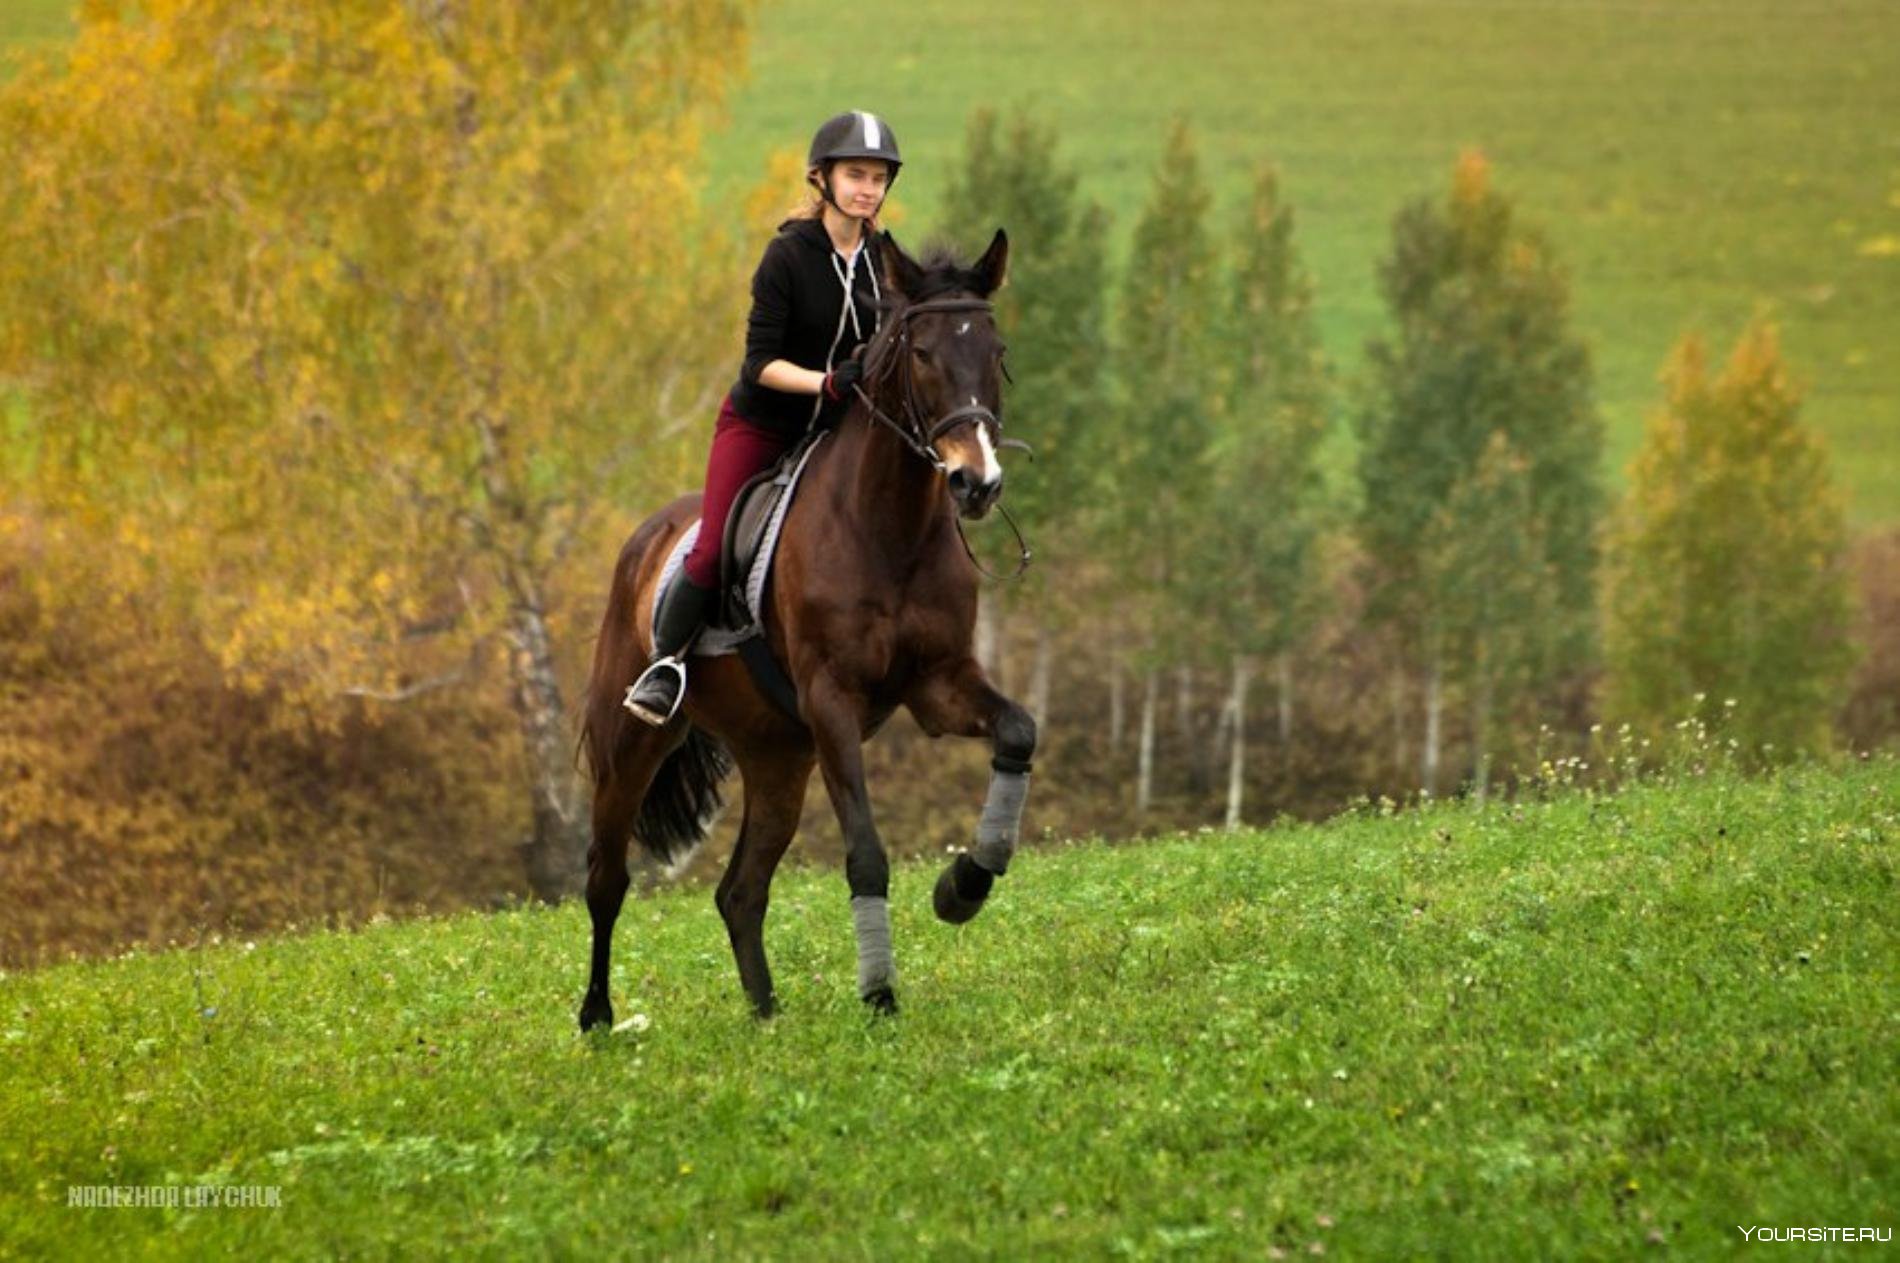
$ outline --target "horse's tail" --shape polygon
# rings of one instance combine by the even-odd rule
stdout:
[[[596,646],[584,717],[574,753],[577,768],[584,753],[597,796],[611,787],[624,754],[642,730],[642,724],[621,704],[626,689],[645,667],[649,657],[634,633],[638,573],[643,557],[667,527],[664,515],[655,515],[630,537],[619,556]],[[667,864],[691,851],[704,838],[723,801],[718,786],[734,765],[728,751],[713,736],[693,727],[684,741],[662,761],[641,803],[632,832],[645,851]]]
[[[643,800],[634,827],[634,837],[652,857],[667,864],[689,853],[703,841],[722,804],[721,781],[734,769],[729,751],[712,734],[691,726],[684,741],[664,758]]]

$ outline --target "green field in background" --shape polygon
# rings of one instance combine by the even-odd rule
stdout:
[[[1252,161],[1274,159],[1299,216],[1299,243],[1315,276],[1324,342],[1344,371],[1357,371],[1365,338],[1384,327],[1374,273],[1396,208],[1418,194],[1443,195],[1460,148],[1481,146],[1524,218],[1542,225],[1573,274],[1577,325],[1592,347],[1617,479],[1661,393],[1656,373],[1678,334],[1697,327],[1726,347],[1759,305],[1781,320],[1797,379],[1809,384],[1807,415],[1828,438],[1854,523],[1863,526],[1900,519],[1900,67],[1900,6],[1887,1],[1746,0],[1597,3],[1586,0],[1361,0],[1296,4],[1235,0],[1107,0],[1086,7],[997,0],[921,0],[848,23],[817,0],[782,0],[761,10],[749,81],[732,97],[728,129],[712,138],[712,195],[728,198],[756,179],[773,147],[802,148],[816,122],[840,108],[869,108],[885,114],[904,146],[908,235],[929,231],[973,106],[1026,104],[1057,126],[1086,191],[1113,209],[1118,265],[1170,118],[1184,114],[1197,129],[1223,228],[1234,218]]]
[[[1112,208],[1118,266],[1169,120],[1184,115],[1196,126],[1223,227],[1233,219],[1251,162],[1271,157],[1299,214],[1299,242],[1316,278],[1323,340],[1344,373],[1359,370],[1364,340],[1384,327],[1373,271],[1398,206],[1421,193],[1441,197],[1460,148],[1481,146],[1525,218],[1543,226],[1573,274],[1577,325],[1592,347],[1616,480],[1661,394],[1656,373],[1681,332],[1702,329],[1722,352],[1756,309],[1778,318],[1810,418],[1829,441],[1852,521],[1861,527],[1900,520],[1900,76],[1900,5],[1887,0],[1359,0],[1292,4],[1251,0],[1105,1],[1089,6],[974,0],[924,0],[849,18],[815,0],[763,4],[751,44],[749,77],[731,96],[726,125],[710,137],[708,197],[734,208],[776,147],[801,151],[817,121],[841,108],[875,108],[892,121],[910,160],[900,190],[908,241],[930,231],[972,107],[1027,105],[1056,126],[1088,192]],[[0,41],[44,41],[68,29],[66,0],[10,0],[0,11]]]

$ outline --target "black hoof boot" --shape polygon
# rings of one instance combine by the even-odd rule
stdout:
[[[614,1019],[613,1009],[609,999],[604,995],[597,995],[590,992],[585,998],[579,1014],[580,1029],[584,1032],[603,1025],[611,1029]]]
[[[876,989],[862,997],[864,1003],[871,1008],[874,1013],[880,1016],[891,1016],[897,1014],[898,1008],[893,989],[887,985]]]
[[[945,869],[935,886],[933,896],[934,909],[940,920],[950,924],[962,924],[973,918],[981,909],[994,881],[994,875],[979,865],[967,853],[958,855],[949,867]]]

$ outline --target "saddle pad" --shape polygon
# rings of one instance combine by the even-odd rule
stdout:
[[[734,653],[740,644],[761,632],[761,610],[765,585],[775,554],[784,519],[790,507],[803,472],[812,455],[829,435],[825,432],[809,445],[796,465],[785,476],[786,486],[769,520],[757,555],[745,578],[745,597],[750,620],[743,628],[706,627],[694,643],[690,656],[716,656]],[[653,613],[657,613],[658,598],[673,580],[698,537],[702,522],[696,520],[670,550],[655,588]]]

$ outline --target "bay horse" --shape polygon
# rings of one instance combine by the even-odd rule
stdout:
[[[665,727],[648,727],[622,709],[623,694],[649,662],[655,587],[672,546],[697,518],[699,495],[677,498],[638,526],[620,552],[594,658],[581,737],[594,782],[586,896],[592,923],[591,977],[578,1018],[583,1031],[614,1022],[608,977],[613,929],[629,884],[629,838],[666,863],[699,844],[719,803],[719,782],[737,764],[744,793],[743,825],[715,895],[745,991],[757,1016],[770,1017],[777,1006],[762,937],[770,882],[796,831],[813,766],[818,766],[843,833],[862,1000],[878,1012],[894,1012],[896,975],[888,912],[889,864],[867,793],[861,747],[900,706],[929,734],[987,738],[992,750],[990,787],[971,850],[956,855],[933,888],[934,911],[946,923],[964,923],[979,911],[1015,847],[1037,733],[1029,712],[994,689],[972,654],[978,572],[961,539],[957,517],[982,518],[1001,496],[1000,404],[1003,349],[989,297],[1005,280],[1008,243],[1000,228],[982,258],[968,267],[941,250],[918,263],[886,233],[879,244],[886,314],[865,353],[863,385],[838,423],[813,454],[784,522],[764,615],[768,645],[796,688],[797,718],[760,693],[738,655],[694,657],[682,706]]]

